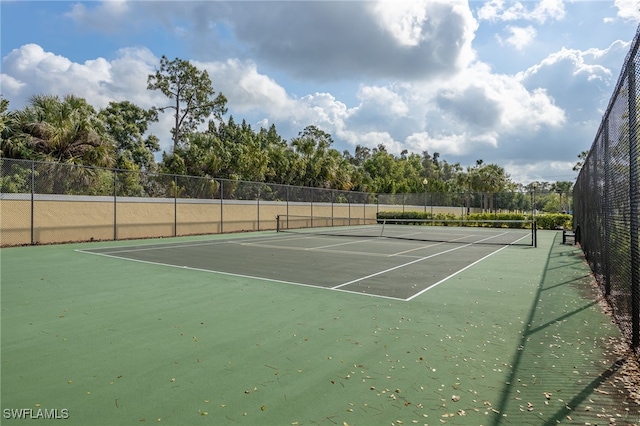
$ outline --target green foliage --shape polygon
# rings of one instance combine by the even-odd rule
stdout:
[[[536,222],[538,229],[554,230],[555,229],[572,229],[573,215],[568,214],[555,213],[557,214],[544,214],[536,215]]]
[[[440,225],[444,224],[455,227],[455,223],[445,223],[444,221],[464,221],[476,226],[484,226],[491,227],[496,226],[508,228],[525,226],[523,224],[510,222],[508,221],[526,221],[531,220],[531,214],[507,213],[476,213],[463,216],[452,214],[437,213],[432,216],[430,212],[420,212],[416,211],[400,212],[386,211],[388,212],[378,212],[377,219],[433,220],[433,225]],[[570,229],[572,226],[572,216],[567,214],[544,214],[536,216],[536,224],[538,229],[552,230],[565,228]]]
[[[2,156],[9,158],[22,158],[64,163],[90,165],[102,167],[114,166],[114,145],[95,109],[83,99],[75,96],[68,95],[61,99],[56,96],[37,95],[32,97],[28,106],[22,110],[10,112],[6,120],[2,141]]]
[[[395,219],[442,220],[464,220],[470,222],[479,221],[477,222],[494,221],[512,221],[531,220],[531,214],[507,213],[475,213],[463,216],[452,214],[437,213],[432,216],[430,212],[421,212],[415,211],[401,212],[387,211],[377,213],[377,219]],[[538,229],[543,229],[550,230],[566,228],[571,230],[572,224],[572,215],[566,214],[542,214],[536,216],[536,224]],[[507,223],[500,225],[506,227],[511,226]]]
[[[0,192],[5,193],[31,193],[31,167],[24,164],[13,163],[8,165],[6,161],[2,161],[0,164],[0,169],[3,172],[0,176]]]
[[[145,137],[149,124],[158,121],[157,113],[154,109],[146,110],[127,101],[123,102],[110,102],[108,106],[99,112],[98,116],[104,123],[107,132],[115,142],[116,156],[116,165],[117,169],[134,170],[144,170],[151,171],[155,170],[155,162],[154,153],[160,151],[159,140],[155,135],[149,135]]]
[[[400,219],[407,220],[416,219],[417,224],[421,220],[433,220],[427,224],[435,225],[458,226],[474,226],[491,227],[508,228],[525,226],[525,224],[517,223],[509,223],[509,221],[519,220],[528,220],[527,216],[523,214],[513,213],[501,213],[497,214],[489,213],[478,213],[462,216],[451,213],[437,213],[432,216],[430,212],[423,212],[412,211],[408,212],[378,212],[377,219]]]

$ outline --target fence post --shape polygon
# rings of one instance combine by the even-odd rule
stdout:
[[[35,161],[31,161],[31,215],[30,222],[31,220],[30,229],[30,239],[31,245],[35,245],[34,236],[34,211],[35,203],[34,205],[35,182]]]
[[[367,223],[366,220],[367,216],[366,215],[366,209],[368,201],[368,199],[367,194],[362,194],[363,196],[363,223]]]
[[[610,204],[611,172],[609,144],[609,131],[608,118],[606,118],[603,124],[604,152],[604,177],[605,181],[604,186],[604,206],[603,210],[604,222],[604,260],[603,264],[604,268],[604,281],[605,295],[609,296],[611,292],[611,278],[610,267],[611,259],[610,255],[611,233]]]
[[[178,188],[177,175],[174,175],[174,237],[177,236],[177,196]]]
[[[223,203],[224,197],[224,180],[220,180],[220,233],[222,234],[224,231],[224,219],[223,215],[224,209]]]
[[[117,240],[117,170],[113,170],[113,205],[114,203],[113,210],[114,219],[113,228],[113,241]]]
[[[631,244],[631,292],[632,314],[632,346],[636,351],[640,346],[640,249],[639,234],[640,220],[638,217],[640,214],[640,185],[638,182],[640,179],[640,174],[639,155],[640,147],[636,133],[638,129],[637,114],[637,104],[636,100],[637,94],[635,61],[629,60],[627,68],[629,92],[628,98],[629,102],[628,108],[629,114],[629,156],[630,166],[629,177],[630,185],[629,192],[630,196]]]
[[[330,190],[331,198],[331,226],[334,226],[334,190]]]

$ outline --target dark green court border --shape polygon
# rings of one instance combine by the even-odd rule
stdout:
[[[610,354],[610,342],[620,338],[617,328],[585,291],[592,286],[590,273],[577,247],[560,244],[559,233],[539,232],[537,250],[504,250],[464,271],[430,291],[407,302],[215,274],[79,254],[76,249],[157,243],[141,241],[0,249],[1,283],[1,410],[68,409],[68,420],[39,420],[36,424],[103,425],[160,424],[332,425],[415,424],[490,425],[513,424],[607,424],[612,417],[619,424],[640,423],[639,408],[626,402],[615,384],[621,363]],[[2,419],[2,424],[25,424],[24,420]],[[192,242],[203,237],[170,240]],[[237,237],[217,236],[213,240]]]

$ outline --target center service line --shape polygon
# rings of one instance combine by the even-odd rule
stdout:
[[[415,298],[432,289],[460,273],[475,265],[493,255],[503,250],[510,246],[506,245],[474,262],[461,269],[439,281],[431,285],[410,297],[404,300],[406,301],[410,301]]]
[[[467,247],[473,244],[468,244],[461,246],[457,247],[441,252],[414,260],[382,271],[359,278],[330,288],[337,289],[360,281],[390,272],[394,270],[408,266],[422,261],[431,258],[463,248]]]

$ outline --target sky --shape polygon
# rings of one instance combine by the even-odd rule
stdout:
[[[615,87],[625,59],[640,23],[640,0],[551,0],[529,1],[404,0],[364,1],[360,0],[210,1],[22,1],[0,0],[0,94],[10,101],[9,109],[22,109],[34,94],[82,96],[98,110],[112,101],[130,101],[143,108],[166,106],[168,100],[160,92],[147,90],[147,77],[158,69],[161,56],[186,60],[209,74],[215,91],[227,97],[228,114],[238,123],[244,120],[256,130],[275,124],[278,133],[289,141],[311,124],[332,135],[334,148],[354,154],[356,145],[374,148],[382,144],[391,154],[437,152],[445,161],[471,167],[478,160],[502,166],[514,181],[525,185],[533,181],[574,181],[578,153],[590,148]],[[168,111],[149,130],[160,138],[162,149],[170,153],[172,118]]]

